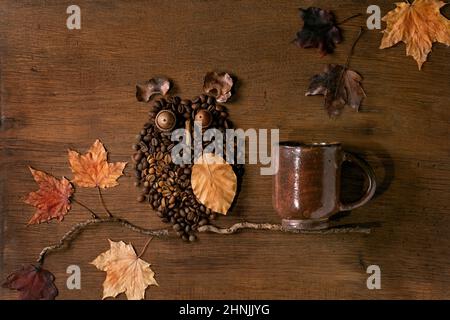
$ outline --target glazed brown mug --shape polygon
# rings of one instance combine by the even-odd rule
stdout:
[[[352,154],[343,151],[340,143],[309,143],[281,142],[278,146],[278,152],[275,152],[275,163],[277,170],[273,177],[273,194],[272,198],[274,209],[281,218],[283,227],[289,229],[321,229],[329,227],[328,221],[331,216],[341,211],[348,211],[359,207],[367,203],[374,195],[376,188],[376,182],[373,170],[365,161]],[[367,188],[361,199],[355,202],[346,204],[340,202],[341,176],[341,167],[344,161],[355,163],[364,171],[367,181]]]

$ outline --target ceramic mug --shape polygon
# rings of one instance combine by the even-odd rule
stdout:
[[[281,218],[283,227],[289,229],[322,229],[328,227],[328,219],[337,212],[355,209],[367,203],[374,195],[376,188],[376,182],[373,170],[365,161],[352,154],[343,151],[340,143],[309,143],[281,142],[278,146],[278,152],[275,152],[275,161],[277,172],[273,177],[273,194],[272,198],[274,209]],[[340,202],[341,176],[341,167],[344,161],[355,163],[365,172],[368,187],[361,199],[355,202],[346,204]]]

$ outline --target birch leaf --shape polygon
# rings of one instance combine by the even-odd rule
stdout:
[[[236,193],[237,183],[237,179],[231,165],[227,163],[224,159],[211,153],[207,153],[200,157],[192,167],[191,182],[192,188],[194,193],[200,202],[208,208],[216,212],[226,215],[232,203]]]

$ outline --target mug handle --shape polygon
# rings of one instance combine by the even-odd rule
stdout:
[[[360,158],[350,153],[344,152],[343,155],[343,162],[347,161],[353,163],[357,165],[364,171],[366,179],[368,182],[368,186],[366,191],[362,198],[354,202],[347,204],[339,203],[339,211],[349,211],[357,208],[362,206],[368,202],[372,198],[375,193],[376,189],[376,182],[375,175],[373,170],[367,162]]]

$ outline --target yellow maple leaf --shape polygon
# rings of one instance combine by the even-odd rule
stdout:
[[[106,188],[118,185],[117,179],[122,175],[127,162],[107,163],[107,153],[102,143],[97,139],[85,155],[80,155],[77,151],[69,150],[69,160],[71,169],[74,175],[72,182],[81,187],[97,187]]]
[[[111,249],[99,255],[95,260],[91,262],[98,269],[106,272],[106,278],[103,284],[103,299],[110,297],[115,297],[119,294],[124,292],[129,300],[137,300],[144,299],[146,288],[150,285],[159,286],[154,278],[154,272],[150,269],[150,264],[141,259],[136,254],[135,250],[131,244],[126,244],[122,241],[116,242],[109,240]]]
[[[433,43],[439,42],[450,46],[450,21],[440,14],[440,8],[447,4],[438,0],[416,0],[411,4],[406,2],[396,3],[396,8],[388,13],[381,19],[387,23],[381,43],[380,49],[389,48],[402,40],[406,45],[406,54],[413,57],[416,61],[420,70],[428,55],[431,51]]]

